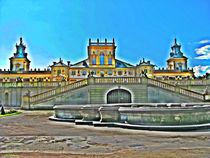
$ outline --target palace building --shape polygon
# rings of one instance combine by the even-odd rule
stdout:
[[[138,77],[142,76],[150,78],[161,79],[171,79],[175,80],[188,79],[192,79],[194,76],[193,70],[188,68],[187,59],[181,50],[181,45],[178,44],[176,38],[171,49],[170,55],[167,61],[167,67],[162,69],[154,67],[156,66],[150,62],[143,59],[135,66],[129,63],[120,60],[116,58],[116,47],[115,40],[109,41],[108,42],[106,38],[102,43],[98,38],[96,42],[89,39],[89,44],[87,47],[87,59],[77,62],[79,63],[71,64],[69,60],[65,64],[62,59],[57,62],[53,62],[49,69],[49,67],[43,70],[30,68],[30,61],[27,56],[26,47],[23,42],[22,38],[20,38],[20,43],[16,45],[16,51],[10,59],[10,69],[6,70],[0,69],[0,82],[40,82],[63,81],[74,82],[91,76],[96,77]]]

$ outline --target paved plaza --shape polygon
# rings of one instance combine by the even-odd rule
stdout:
[[[23,114],[0,118],[0,157],[59,157],[70,157],[74,158],[83,157],[102,157],[116,157],[114,158],[123,157],[134,157],[153,158],[151,157],[160,158],[179,158],[183,157],[188,158],[206,158],[210,157],[210,132],[207,130],[191,132],[167,132],[141,131],[115,128],[102,127],[80,126],[76,126],[72,123],[56,122],[48,120],[49,116],[53,115],[53,111],[23,111]]]

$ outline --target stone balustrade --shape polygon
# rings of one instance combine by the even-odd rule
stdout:
[[[23,81],[25,82],[0,82],[0,87],[5,88],[3,87],[7,88],[11,88],[18,87],[27,88],[42,87],[51,87],[64,86],[69,84],[69,82],[60,82],[54,81],[48,82],[44,81],[40,82],[27,82]]]
[[[203,94],[186,89],[180,87],[172,84],[167,83],[157,80],[148,78],[136,77],[124,77],[118,78],[120,77],[114,78],[112,77],[108,78],[93,78],[92,84],[111,84],[115,83],[126,84],[139,84],[146,83],[150,85],[156,86],[163,89],[167,90],[187,96],[197,99],[201,100],[205,100],[205,98],[204,94]]]
[[[146,84],[155,86],[169,91],[177,93],[197,99],[204,101],[205,100],[210,98],[208,97],[203,94],[186,89],[182,88],[178,86],[167,83],[157,80],[148,78],[138,77],[92,77],[90,78],[81,80],[70,84],[57,86],[56,88],[39,94],[32,96],[29,97],[30,104],[34,104],[53,97],[69,91],[72,90],[91,84]]]
[[[163,82],[171,84],[175,84],[176,82],[176,84],[182,86],[180,85],[185,86],[193,85],[197,86],[202,85],[209,86],[210,84],[210,79],[187,79],[183,80],[160,80]]]
[[[142,83],[142,79],[144,78],[136,77],[104,77],[102,78],[92,78],[94,79],[94,83],[97,84],[114,84],[118,83],[123,84],[138,84]]]
[[[87,79],[83,79],[85,80],[81,80],[67,85],[62,86],[58,86],[57,88],[41,93],[38,94],[33,96],[30,96],[30,104],[33,104],[49,98],[54,96],[59,95],[66,92],[70,90],[76,89],[87,85],[88,84]]]
[[[183,95],[191,97],[197,99],[201,100],[205,100],[205,95],[201,93],[193,91],[183,88],[182,88],[178,86],[167,83],[157,80],[152,79],[148,79],[148,84],[149,84],[165,89],[176,93],[183,94]]]

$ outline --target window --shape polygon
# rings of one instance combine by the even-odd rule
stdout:
[[[122,71],[118,71],[118,75],[121,76],[122,75]]]
[[[94,76],[95,74],[96,76],[96,71],[95,70],[92,71]]]
[[[84,76],[88,73],[84,70],[83,72],[82,72],[83,77]]]
[[[100,74],[101,77],[104,77],[104,71],[101,71]]]
[[[129,75],[133,75],[132,71],[129,71],[128,73]]]
[[[77,71],[77,76],[80,76],[80,70]]]
[[[57,76],[60,76],[61,72],[61,70],[57,70]]]
[[[112,70],[109,70],[108,72],[108,76],[109,74],[111,77],[112,73]]]
[[[71,73],[72,76],[76,75],[76,73],[77,72],[73,71]]]
[[[94,55],[92,58],[92,65],[96,65],[96,57]]]
[[[100,58],[100,65],[104,65],[104,55],[105,54],[101,53]]]
[[[108,65],[112,65],[112,57],[109,57],[108,60]]]

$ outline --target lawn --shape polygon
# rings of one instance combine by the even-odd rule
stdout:
[[[3,115],[0,114],[0,118],[3,117],[15,115],[21,114],[23,112],[16,111],[14,112],[10,112],[6,113]]]

